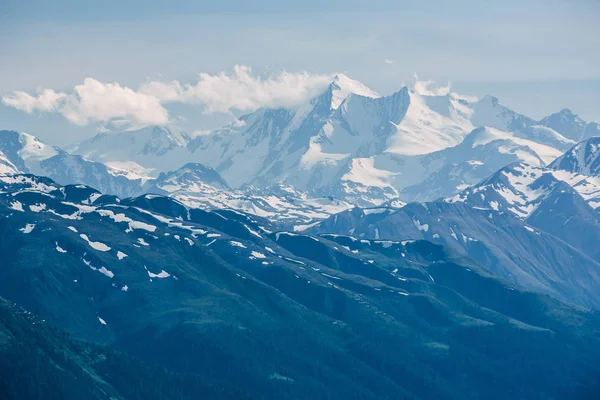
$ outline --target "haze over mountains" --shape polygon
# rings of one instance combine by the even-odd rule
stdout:
[[[65,395],[106,393],[118,398],[278,398],[419,399],[508,398],[593,398],[598,392],[600,281],[600,126],[565,110],[536,121],[509,109],[492,96],[480,98],[407,87],[385,97],[344,75],[337,75],[324,92],[297,108],[261,108],[222,128],[193,137],[170,126],[149,126],[135,131],[105,132],[64,150],[21,132],[0,130],[0,247],[3,253],[0,284],[0,343],[11,361],[26,345],[14,339],[16,329],[25,332],[32,346],[65,356],[55,362],[42,362],[30,354],[22,365],[55,382],[67,382],[87,369],[93,377]],[[139,370],[128,387],[106,366],[128,364]],[[159,391],[130,390],[137,385]],[[39,331],[31,322],[44,320]]]

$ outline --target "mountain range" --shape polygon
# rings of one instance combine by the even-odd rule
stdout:
[[[195,399],[202,398],[302,399],[307,397],[361,399],[595,398],[599,392],[600,320],[600,128],[565,109],[538,121],[509,109],[491,95],[479,99],[450,92],[436,95],[407,87],[385,97],[340,73],[320,95],[295,108],[261,108],[213,131],[189,135],[172,126],[150,126],[133,131],[105,132],[63,149],[23,132],[0,131],[0,336],[1,399],[19,397],[19,381],[28,388],[23,398]]]
[[[134,196],[149,192],[165,193],[165,187],[174,195],[194,199],[194,203],[214,208],[213,178],[220,197],[219,206],[238,208],[241,202],[247,206],[242,210],[262,215],[273,215],[297,206],[274,207],[264,200],[273,190],[268,190],[256,197],[262,189],[282,185],[293,188],[295,200],[306,199],[317,211],[293,210],[294,218],[285,218],[290,227],[307,225],[350,204],[365,207],[376,206],[392,199],[399,199],[404,202],[432,200],[453,195],[468,186],[475,185],[510,162],[524,162],[533,166],[545,167],[581,139],[589,138],[598,131],[597,123],[586,123],[567,109],[537,121],[506,108],[492,95],[479,99],[452,93],[441,95],[424,94],[405,87],[390,96],[381,96],[361,83],[339,74],[324,92],[305,104],[293,109],[261,109],[241,117],[229,125],[193,137],[173,127],[151,126],[139,130],[99,134],[92,138],[63,149],[46,144],[27,134],[4,131],[0,133],[4,155],[0,160],[3,170],[49,176],[61,184],[83,183],[120,197]],[[196,179],[211,186],[189,184],[190,167],[195,169]],[[211,167],[219,176],[199,176]],[[169,184],[164,184],[161,179],[169,179]],[[174,182],[180,176],[183,182]]]
[[[501,105],[495,97],[487,96],[479,100],[453,93],[435,96],[421,94],[405,87],[392,95],[382,97],[362,84],[339,74],[322,94],[297,109],[259,109],[220,129],[191,138],[173,129],[156,127],[118,134],[102,133],[71,148],[71,152],[94,161],[107,163],[113,167],[127,169],[151,177],[178,168],[186,162],[198,162],[214,168],[234,189],[245,185],[266,186],[275,182],[292,185],[297,189],[320,195],[334,195],[343,200],[373,204],[390,199],[405,191],[407,200],[422,199],[428,194],[417,186],[427,179],[445,180],[450,174],[454,185],[445,190],[446,195],[453,194],[457,187],[476,183],[488,174],[511,161],[523,161],[536,165],[545,166],[574,144],[572,137],[584,137],[595,132],[595,124],[586,124],[575,115],[561,112],[561,118],[551,116],[539,121],[532,120]],[[484,160],[485,170],[478,168]]]
[[[98,393],[127,398],[192,398],[207,392],[234,399],[239,392],[251,398],[293,398],[341,396],[345,398],[464,398],[465,389],[474,397],[503,398],[516,392],[522,398],[588,396],[597,384],[600,322],[596,313],[521,289],[491,275],[473,261],[430,241],[366,240],[328,234],[317,236],[278,231],[267,221],[231,211],[206,211],[186,207],[172,198],[152,195],[120,200],[83,185],[64,186],[30,175],[20,175],[4,181],[0,202],[3,265],[0,292],[17,307],[0,306],[3,351],[11,357],[2,358],[5,372],[19,354],[23,370],[11,368],[4,376],[21,377],[36,366],[33,376],[47,379],[72,395]],[[83,343],[59,332],[64,329]],[[4,382],[3,391],[16,390]],[[66,386],[75,378],[78,386]]]

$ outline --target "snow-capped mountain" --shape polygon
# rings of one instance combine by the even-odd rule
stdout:
[[[549,167],[556,170],[560,170],[590,176],[600,176],[600,136],[596,136],[581,142],[574,146],[563,155],[557,158]]]
[[[192,139],[175,129],[167,127],[150,127],[137,131],[101,134],[74,147],[75,153],[138,177],[153,177],[176,170],[186,163],[198,163],[214,168],[233,189],[248,185],[263,187],[278,183],[289,185],[314,197],[330,196],[364,206],[378,205],[397,197],[407,200],[429,200],[450,195],[478,181],[507,163],[518,161],[543,167],[574,144],[572,127],[555,123],[553,117],[538,121],[515,112],[500,104],[497,98],[488,96],[478,99],[453,93],[438,95],[406,87],[389,96],[381,96],[361,83],[339,74],[324,92],[307,103],[294,109],[280,108],[264,108],[243,116],[232,123],[214,131],[204,133]],[[567,129],[564,136],[560,129]]]
[[[226,181],[213,169],[198,163],[189,163],[176,170],[165,173],[161,173],[157,179],[150,182],[151,186],[147,190],[147,192],[165,194],[187,192],[196,193],[218,190],[228,190],[229,187]]]
[[[85,184],[113,194],[125,197],[140,194],[147,178],[97,162],[90,161],[78,155],[70,154],[60,148],[46,144],[34,136],[24,133],[12,131],[0,131],[0,174],[28,173],[47,176],[63,184]]]
[[[421,183],[431,175],[448,166],[438,160],[446,156],[427,156],[453,147],[458,147],[477,125],[487,123],[504,131],[486,142],[496,141],[498,161],[491,166],[490,172],[504,165],[499,163],[519,160],[531,162],[532,158],[539,159],[542,166],[548,163],[574,143],[548,128],[539,126],[536,122],[499,105],[496,99],[487,97],[479,101],[453,93],[441,96],[424,95],[405,88],[390,96],[382,97],[370,92],[368,96],[351,90],[358,85],[346,79],[342,81],[336,80],[327,91],[304,108],[297,110],[261,110],[243,117],[230,126],[216,132],[194,139],[190,145],[194,157],[214,167],[235,187],[245,183],[260,185],[270,182],[284,182],[302,190],[310,190],[322,195],[332,195],[350,201],[359,200],[369,204],[381,203],[397,196],[399,190]],[[466,145],[452,152],[449,163],[484,163],[483,155],[474,154]],[[348,95],[341,103],[332,101],[334,89],[343,84],[349,86]],[[462,179],[455,185],[453,194],[457,186],[476,183],[483,176],[479,175],[469,179]],[[503,144],[511,141],[509,148]],[[506,158],[501,154],[513,154]]]
[[[0,175],[6,175],[17,174],[21,172],[9,159],[0,149]]]
[[[247,185],[233,191],[224,179],[213,169],[198,163],[189,163],[175,170],[162,173],[156,178],[147,177],[144,170],[139,175],[133,170],[124,170],[99,162],[90,161],[79,155],[70,154],[60,148],[48,145],[31,135],[10,131],[1,131],[0,136],[0,151],[5,150],[0,155],[0,174],[7,175],[29,173],[47,176],[62,184],[85,184],[119,197],[135,196],[145,192],[170,195],[192,206],[209,210],[225,208],[245,211],[259,216],[268,217],[286,227],[300,229],[351,207],[352,203],[330,196],[314,196],[286,185],[275,185],[267,187],[255,187]],[[132,162],[121,162],[121,164],[130,166]],[[361,201],[357,204],[369,204]],[[185,146],[180,149],[186,151]]]
[[[161,173],[178,168],[185,164],[187,150],[186,147],[191,140],[189,136],[173,127],[161,126],[150,126],[137,130],[114,132],[103,132],[68,149],[70,153],[80,155],[87,159],[103,163],[115,169],[132,173],[133,177],[140,176],[147,178],[157,176]]]
[[[411,163],[413,174],[422,174],[422,181],[401,189],[401,198],[406,201],[425,201],[450,196],[466,188],[479,182],[507,164],[515,162],[523,162],[536,166],[543,167],[562,154],[558,149],[535,141],[519,137],[516,133],[503,131],[488,127],[480,127],[470,132],[459,145],[420,157],[417,163]]]
[[[555,193],[567,191],[582,198],[592,209],[600,208],[600,177],[592,177],[565,171],[537,167],[522,163],[516,163],[504,167],[482,182],[466,189],[455,195],[444,200],[450,203],[465,203],[472,207],[488,209],[509,213],[519,218],[526,219],[542,204],[552,198]]]
[[[598,370],[600,319],[585,308],[600,309],[600,174],[598,137],[575,144],[577,129],[588,132],[590,124],[558,124],[553,117],[539,122],[508,109],[490,95],[480,100],[452,93],[437,95],[407,88],[384,97],[340,74],[322,94],[297,109],[262,109],[241,117],[227,127],[192,138],[170,127],[149,127],[133,132],[103,133],[73,148],[73,154],[23,133],[0,131],[0,343],[9,310],[1,298],[21,304],[80,340],[107,345],[99,356],[72,359],[74,352],[62,351],[58,364],[32,359],[36,369],[46,371],[66,363],[95,375],[89,391],[130,398],[122,379],[152,376],[155,385],[138,384],[146,390],[170,391],[183,398],[238,398],[241,389],[251,397],[298,398],[334,396],[350,399],[408,398],[463,399],[466,387],[485,398],[532,397],[562,398],[572,388],[588,387],[587,374]],[[127,367],[136,369],[145,362],[171,369],[118,376],[110,346],[128,355]],[[71,345],[42,330],[45,339],[27,343],[35,354],[38,346]],[[521,393],[520,379],[533,375],[544,377],[530,393]],[[176,389],[180,383],[202,382],[187,394]],[[556,373],[555,364],[568,366]]]
[[[540,124],[548,127],[558,132],[560,132],[566,137],[575,141],[580,141],[595,136],[600,136],[600,124],[593,122],[587,123],[569,109],[564,109],[559,112],[546,117],[541,120]]]
[[[48,176],[63,184],[82,183],[122,198],[146,192],[168,194],[190,205],[207,209],[222,208],[238,209],[277,220],[290,228],[302,229],[352,206],[373,207],[395,200],[402,202],[431,200],[450,197],[483,180],[505,165],[518,162],[542,169],[575,143],[549,127],[502,106],[495,97],[487,96],[479,100],[453,93],[434,95],[405,87],[390,96],[382,96],[343,75],[338,75],[324,92],[303,106],[295,109],[262,109],[241,117],[229,126],[193,138],[172,127],[148,127],[140,130],[100,134],[73,147],[74,154],[44,143],[30,135],[13,132],[2,132],[0,165],[6,173],[32,173]],[[586,178],[585,183],[578,185],[585,198],[593,202],[594,179]],[[554,163],[556,179],[574,181],[578,177],[562,175]]]
[[[289,229],[300,230],[343,210],[350,208],[353,204],[330,197],[313,197],[290,186],[280,184],[264,187],[258,187],[246,185],[234,190],[230,189],[225,181],[214,169],[198,164],[190,163],[175,171],[167,173],[163,173],[146,188],[146,192],[168,195],[188,206],[205,210],[224,209],[230,209],[244,212],[261,217],[267,218],[271,221]]]
[[[293,182],[287,182],[285,177],[291,172],[296,172],[300,160],[310,147],[311,140],[317,136],[332,115],[341,107],[344,100],[352,93],[368,99],[378,98],[377,94],[358,82],[354,81],[343,75],[338,75],[323,94],[297,109],[262,109],[242,117],[237,121],[228,126],[206,135],[195,138],[189,146],[193,153],[191,157],[217,169],[234,188],[246,184],[258,184],[262,185],[285,181],[302,190],[307,188]]]
[[[600,284],[600,250],[597,244],[600,240],[600,176],[592,174],[596,160],[598,138],[592,138],[576,145],[547,168],[539,165],[516,162],[503,167],[479,183],[463,190],[453,196],[427,203],[413,203],[395,208],[384,206],[374,209],[355,208],[333,216],[309,228],[310,232],[348,234],[363,238],[396,240],[402,238],[428,239],[452,247],[485,265],[490,272],[534,290],[541,290],[568,300],[591,306],[599,299],[592,299],[595,285]],[[486,135],[500,132],[486,128]],[[473,143],[473,140],[465,140],[464,144]]]

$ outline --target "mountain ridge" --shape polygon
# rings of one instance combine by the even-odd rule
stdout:
[[[233,211],[206,211],[190,208],[168,197],[154,195],[118,200],[81,185],[62,187],[45,178],[31,176],[0,193],[0,227],[4,257],[0,294],[83,339],[102,343],[144,363],[157,363],[176,372],[229,382],[232,390],[240,389],[251,398],[299,398],[343,395],[347,398],[427,398],[462,399],[465,386],[478,396],[499,399],[516,392],[526,397],[542,394],[560,399],[565,393],[581,393],[598,371],[596,362],[600,349],[596,333],[600,323],[595,313],[560,302],[548,296],[524,291],[483,271],[476,263],[441,245],[424,240],[370,240],[332,235],[316,236],[277,230],[263,219]]]

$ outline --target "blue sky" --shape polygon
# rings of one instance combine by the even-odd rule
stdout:
[[[20,90],[32,94],[41,89],[70,93],[87,78],[136,89],[148,81],[195,83],[200,72],[216,76],[223,71],[230,75],[235,65],[250,66],[253,75],[264,77],[288,72],[321,75],[343,72],[383,94],[390,94],[411,81],[415,72],[423,79],[432,79],[444,85],[451,80],[453,91],[476,95],[494,94],[505,105],[536,118],[567,107],[589,120],[600,120],[600,27],[600,4],[596,1],[512,1],[492,2],[470,1],[447,2],[437,1],[406,2],[392,1],[210,1],[112,1],[97,2],[57,0],[51,1],[0,1],[0,97]],[[102,122],[99,116],[73,123],[62,115],[50,112],[24,112],[0,103],[1,127],[28,131],[54,143],[64,145],[92,135]],[[232,116],[226,112],[206,112],[206,103],[169,105],[169,115],[182,115],[185,130],[200,130],[214,127]]]

